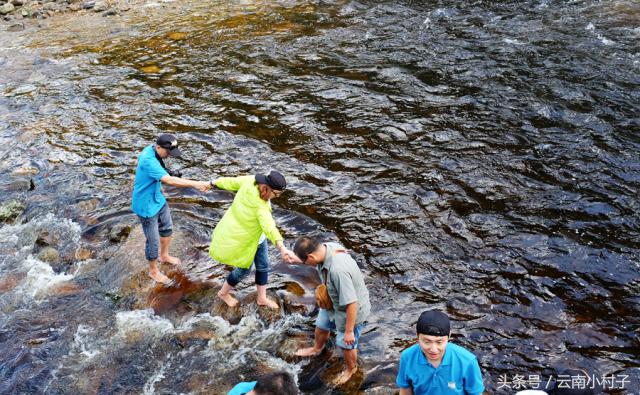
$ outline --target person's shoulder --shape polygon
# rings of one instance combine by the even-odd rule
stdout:
[[[476,359],[476,356],[470,351],[465,348],[454,343],[449,342],[448,347],[451,347],[451,349],[457,358],[466,362],[468,362],[472,361]]]
[[[419,346],[420,345],[416,343],[402,351],[401,354],[401,358],[412,358],[416,353],[421,352],[421,350]]]
[[[155,156],[153,152],[153,146],[146,146],[141,152],[138,159],[140,161],[148,161],[152,159],[155,159]]]

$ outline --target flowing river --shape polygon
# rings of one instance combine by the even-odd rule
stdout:
[[[489,392],[511,394],[519,380],[543,382],[567,369],[582,369],[590,379],[613,378],[606,393],[640,394],[640,3],[634,0],[410,1],[145,1],[138,3],[121,16],[103,17],[94,13],[57,15],[38,28],[0,33],[0,203],[21,202],[23,213],[0,227],[0,393],[104,393],[223,394],[238,381],[249,381],[261,372],[277,369],[291,371],[304,394],[393,394],[400,352],[415,341],[415,321],[422,310],[437,307],[452,316],[453,340],[476,354]],[[178,270],[164,268],[175,281],[170,287],[155,286],[146,276],[142,240],[135,216],[129,210],[135,156],[164,131],[178,136],[185,158],[167,161],[191,180],[281,170],[291,186],[274,204],[274,215],[288,243],[310,232],[349,247],[365,274],[374,307],[360,342],[361,371],[349,386],[333,389],[328,383],[340,367],[340,353],[331,349],[312,360],[292,357],[292,350],[312,340],[314,315],[313,290],[318,281],[312,268],[284,265],[271,247],[270,292],[282,301],[282,312],[274,317],[256,309],[250,277],[238,289],[244,308],[232,315],[215,301],[214,293],[227,271],[207,258],[209,234],[234,197],[229,192],[166,189],[177,232],[174,249],[186,263]]]

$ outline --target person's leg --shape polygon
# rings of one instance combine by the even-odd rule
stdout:
[[[256,268],[255,278],[255,282],[257,290],[257,304],[261,306],[266,306],[272,309],[279,309],[278,303],[268,298],[266,294],[268,278],[268,273],[270,269],[270,266],[268,254],[268,245],[266,240],[259,244],[259,245],[253,262]]]
[[[230,293],[240,281],[250,273],[250,268],[247,269],[235,268],[228,276],[219,292],[216,294],[230,307],[234,307],[239,303],[237,299],[230,294]]]
[[[158,226],[160,238],[160,251],[159,260],[163,263],[169,263],[174,265],[178,265],[181,263],[180,259],[169,255],[169,248],[171,240],[172,230],[172,219],[168,204],[166,202],[158,214]]]
[[[139,217],[142,225],[146,240],[145,245],[145,256],[149,263],[149,276],[155,281],[166,284],[170,282],[170,279],[159,270],[157,266],[158,253],[160,234],[159,236],[158,221],[158,214],[152,217],[146,218]]]
[[[311,347],[300,349],[296,351],[295,355],[305,357],[318,355],[322,351],[330,335],[332,329],[335,329],[335,324],[329,319],[327,311],[323,309],[319,309],[318,315],[316,319],[316,325],[314,337],[314,345]]]
[[[356,325],[354,329],[355,340],[353,344],[349,345],[344,343],[344,332],[338,332],[336,340],[337,345],[342,349],[345,361],[345,368],[341,374],[334,380],[334,385],[341,385],[347,382],[357,370],[357,349],[362,328],[361,325]]]

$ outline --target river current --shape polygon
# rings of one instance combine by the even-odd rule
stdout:
[[[303,393],[393,393],[400,352],[415,341],[415,323],[421,311],[432,308],[444,310],[453,318],[453,340],[477,355],[489,392],[511,394],[523,379],[528,387],[577,368],[593,380],[613,378],[605,393],[640,394],[640,4],[636,1],[339,1],[143,1],[121,16],[105,18],[93,13],[55,16],[40,28],[0,35],[0,203],[19,200],[26,208],[16,221],[0,226],[0,393],[225,393],[237,381],[249,381],[259,371],[283,369],[294,374]],[[271,248],[271,291],[280,298],[298,303],[276,319],[263,319],[249,300],[253,287],[248,278],[239,289],[247,307],[243,319],[230,320],[215,313],[210,288],[227,273],[205,256],[210,233],[232,200],[230,192],[166,189],[187,262],[171,287],[154,287],[143,273],[127,273],[134,263],[144,269],[144,253],[135,247],[136,219],[129,209],[135,156],[162,132],[177,135],[185,157],[167,161],[190,179],[204,179],[281,170],[291,187],[273,203],[275,217],[288,243],[307,233],[344,243],[364,271],[374,307],[361,340],[361,373],[351,386],[335,390],[327,382],[341,362],[337,350],[308,361],[289,357],[286,350],[311,340],[313,328],[313,289],[318,280],[311,269],[286,266]],[[127,242],[110,236],[122,224],[135,226]],[[48,259],[41,252],[50,243],[61,256]]]

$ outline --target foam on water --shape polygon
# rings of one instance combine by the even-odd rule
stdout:
[[[143,395],[150,395],[155,394],[155,384],[165,378],[165,364],[161,362],[159,370],[154,373],[145,384],[143,388]],[[172,355],[168,355],[169,358]]]
[[[45,298],[52,287],[63,282],[68,281],[75,277],[71,274],[63,274],[65,273],[56,274],[49,265],[31,256],[29,256],[23,263],[23,267],[27,270],[27,274],[25,278],[17,289],[17,292],[22,292],[37,301],[41,301]]]
[[[78,353],[84,356],[88,359],[92,359],[93,358],[101,353],[101,351],[97,349],[90,349],[91,337],[95,330],[92,327],[80,324],[78,327],[74,336],[74,342],[72,348],[78,351]]]
[[[159,338],[167,334],[175,333],[175,327],[168,319],[155,315],[152,309],[147,309],[143,310],[138,310],[118,312],[116,315],[116,325],[118,332],[117,336],[124,337],[134,332],[140,332],[153,338]]]

